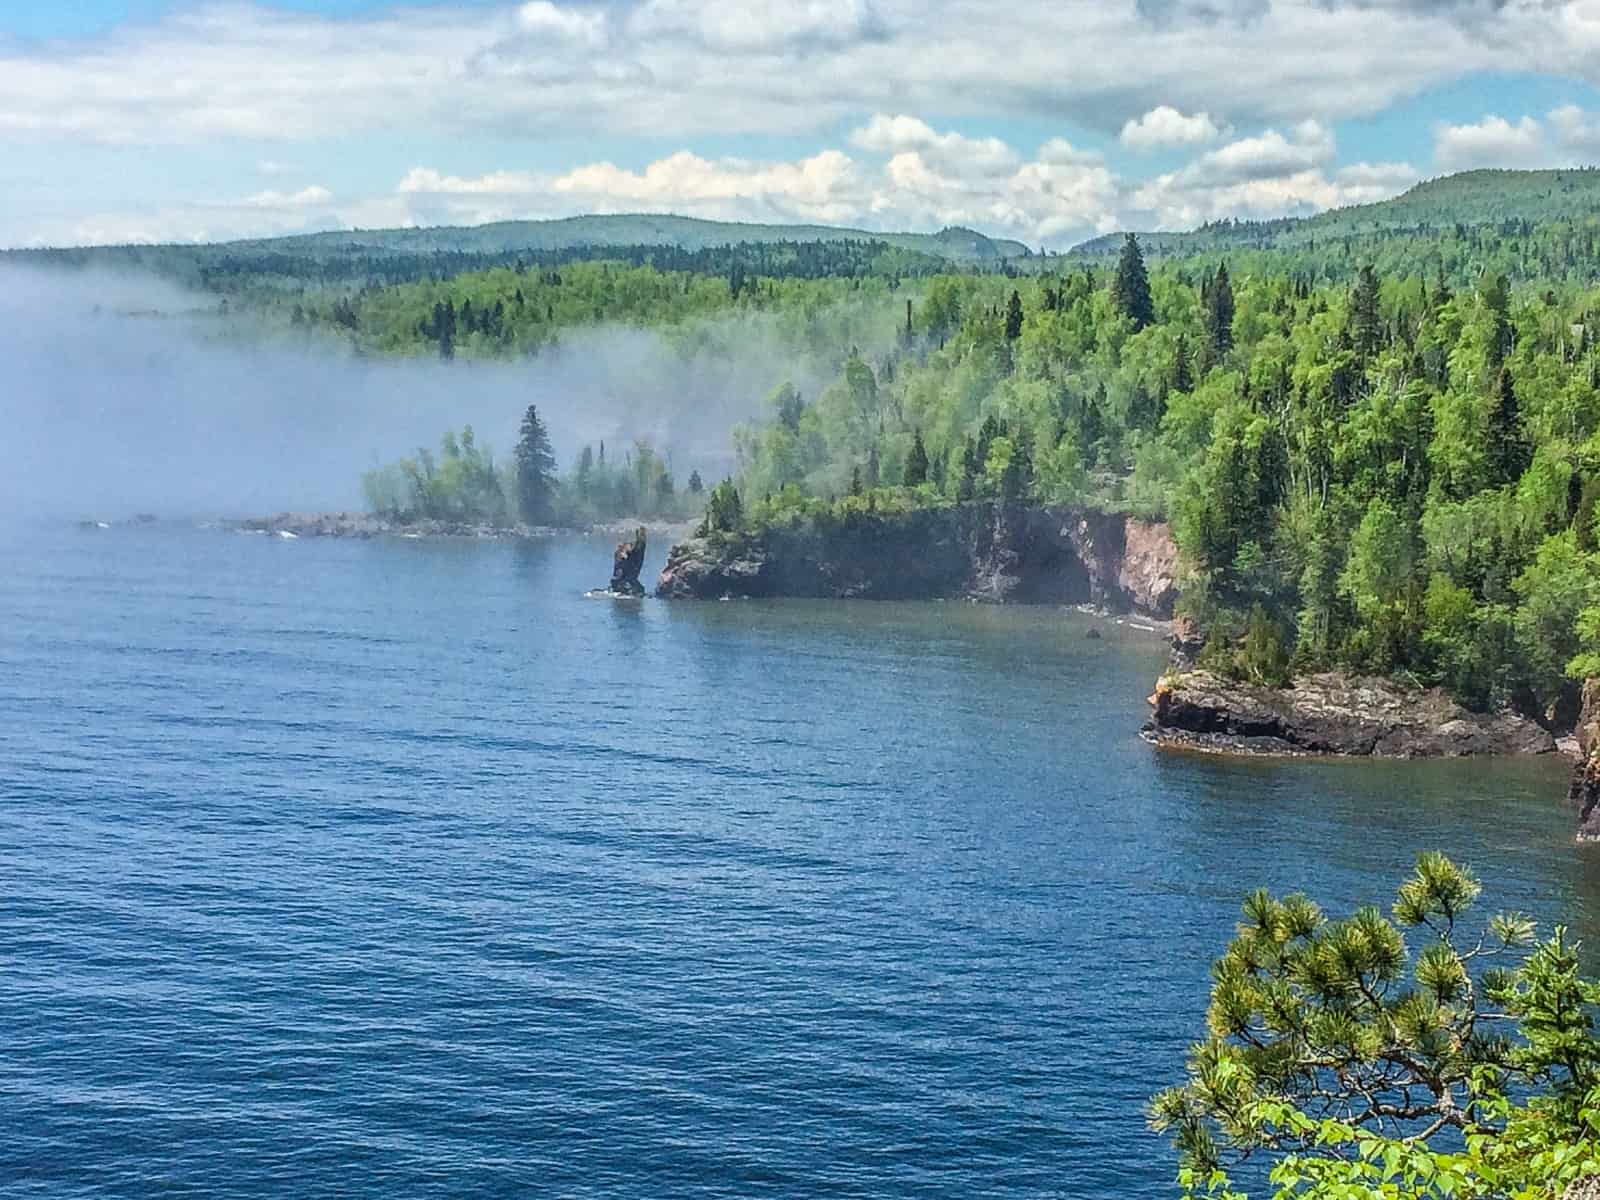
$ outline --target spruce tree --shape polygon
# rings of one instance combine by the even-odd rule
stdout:
[[[1172,390],[1187,393],[1193,389],[1193,378],[1186,336],[1179,334],[1174,345],[1172,379]]]
[[[521,423],[520,437],[515,452],[517,471],[517,497],[519,514],[524,522],[534,525],[548,523],[552,514],[555,460],[547,430],[538,416],[536,406],[530,404]]]
[[[1497,394],[1489,415],[1489,442],[1487,454],[1495,485],[1514,484],[1519,480],[1531,461],[1531,450],[1522,426],[1519,402],[1510,370],[1501,368]]]
[[[904,474],[904,486],[909,487],[919,487],[927,481],[929,468],[929,459],[919,429],[914,434],[913,444],[907,457]]]
[[[1221,264],[1211,282],[1205,298],[1205,316],[1210,362],[1217,363],[1233,346],[1232,328],[1235,306],[1231,284],[1226,265]]]
[[[1020,295],[1017,290],[1013,290],[1008,303],[1005,328],[1005,336],[1008,341],[1015,341],[1020,337],[1022,329],[1024,316]]]
[[[1377,277],[1370,264],[1361,268],[1350,300],[1350,333],[1355,353],[1364,360],[1375,354],[1381,346],[1381,328],[1379,306],[1379,286]]]
[[[1148,276],[1142,253],[1135,235],[1129,232],[1126,236],[1112,287],[1112,299],[1117,310],[1131,319],[1137,332],[1154,321],[1154,311]]]

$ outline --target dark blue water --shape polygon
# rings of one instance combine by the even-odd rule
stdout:
[[[0,1193],[22,1196],[1163,1196],[1174,1164],[1142,1125],[1142,1101],[1177,1076],[1204,1009],[1207,964],[1229,935],[1240,894],[1257,885],[1306,888],[1332,908],[1386,898],[1418,848],[1441,847],[1474,865],[1497,904],[1570,919],[1596,940],[1600,865],[1572,846],[1560,764],[1263,764],[1159,755],[1135,737],[1163,646],[1126,629],[1087,641],[1088,618],[1054,611],[858,604],[624,604],[582,598],[608,575],[609,545],[577,539],[540,545],[277,541],[193,530],[5,534],[0,619]]]

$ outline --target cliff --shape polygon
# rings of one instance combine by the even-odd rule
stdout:
[[[1590,678],[1584,684],[1581,710],[1575,731],[1581,758],[1574,770],[1568,797],[1578,809],[1579,823],[1578,841],[1600,842],[1600,679]]]
[[[1550,753],[1556,746],[1551,734],[1533,721],[1510,713],[1484,714],[1467,711],[1439,689],[1411,689],[1391,680],[1329,673],[1299,677],[1286,689],[1259,687],[1228,681],[1208,672],[1195,670],[1164,676],[1150,700],[1154,712],[1144,734],[1157,744],[1212,752],[1266,755],[1353,755],[1409,758],[1490,754]]]
[[[690,538],[673,546],[655,592],[660,597],[698,599],[786,597],[896,599],[968,598],[993,603],[1087,603],[1166,618],[1176,600],[1177,549],[1166,526],[1089,510],[975,503],[895,514],[858,514],[836,519],[807,518],[745,534]]]

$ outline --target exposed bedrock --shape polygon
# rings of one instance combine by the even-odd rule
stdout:
[[[1551,734],[1534,721],[1511,713],[1478,714],[1462,707],[1441,690],[1409,688],[1390,680],[1330,673],[1303,676],[1283,690],[1234,682],[1205,671],[1191,670],[1165,676],[1150,699],[1153,714],[1145,735],[1159,744],[1222,753],[1279,755],[1353,755],[1409,758],[1493,754],[1551,753],[1556,747]]]
[[[1166,526],[1088,510],[977,503],[891,515],[860,514],[832,521],[805,520],[744,535],[689,538],[672,547],[656,593],[668,598],[817,597],[892,599],[968,598],[993,603],[1091,603],[1114,610],[1169,618],[1177,595],[1177,550]]]

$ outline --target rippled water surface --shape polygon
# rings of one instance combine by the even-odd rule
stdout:
[[[1418,848],[1441,847],[1474,865],[1499,904],[1567,918],[1600,941],[1600,861],[1572,847],[1560,764],[1239,764],[1156,753],[1135,736],[1164,648],[1151,636],[1058,611],[837,603],[627,604],[582,597],[609,574],[609,545],[580,538],[535,545],[286,541],[159,528],[0,534],[0,1193],[22,1196],[1167,1196],[1174,1164],[1142,1125],[1143,1099],[1177,1076],[1204,1009],[1206,973],[1250,887],[1306,888],[1332,908],[1386,898]]]

